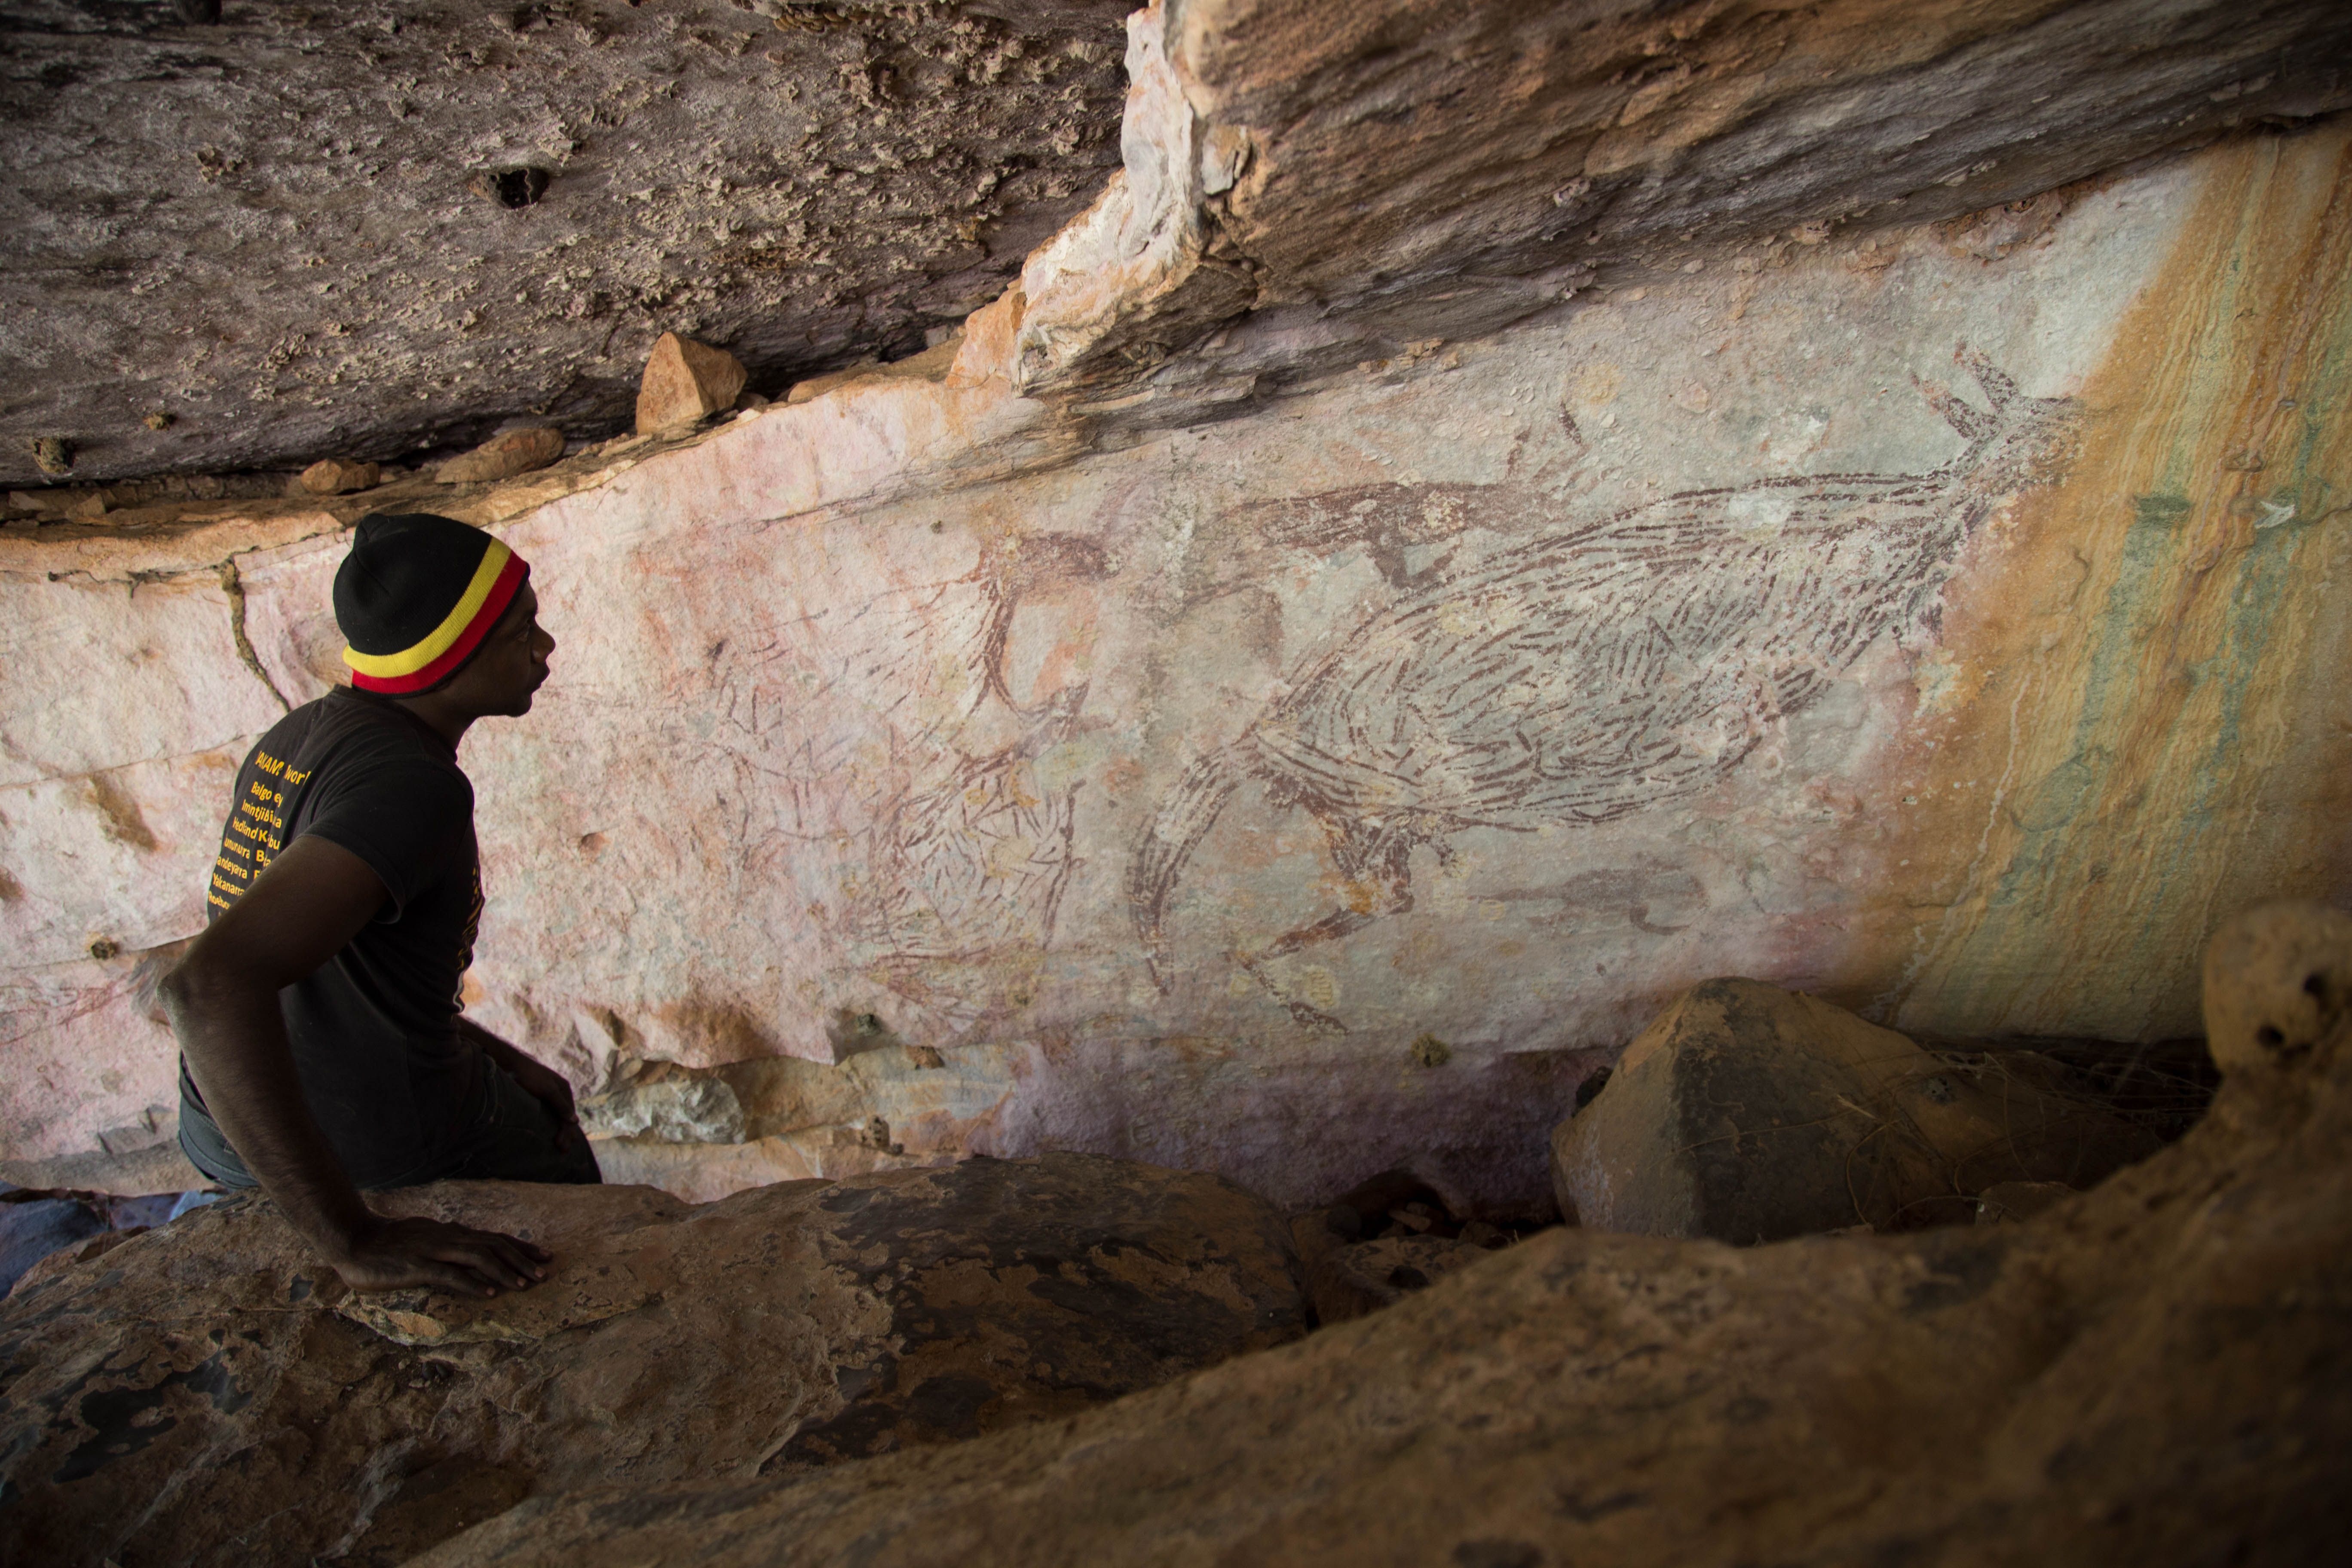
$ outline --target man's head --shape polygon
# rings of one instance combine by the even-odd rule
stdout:
[[[525,714],[544,679],[554,640],[539,628],[528,565],[487,532],[434,514],[373,514],[357,523],[352,550],[336,574],[334,605],[355,687],[442,710],[461,724],[478,716]]]

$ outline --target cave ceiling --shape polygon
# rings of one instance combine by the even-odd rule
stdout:
[[[9,0],[0,6],[0,481],[37,484],[33,439],[69,441],[73,480],[289,466],[330,454],[380,460],[475,441],[520,418],[602,436],[627,422],[646,349],[669,329],[731,348],[762,391],[871,355],[897,357],[996,294],[1032,246],[1089,202],[1117,163],[1126,0],[568,0],[483,7],[398,0],[328,6],[227,0],[215,25],[189,25],[168,0]]]
[[[1223,418],[1315,376],[1483,333],[1577,296],[1699,269],[1733,248],[1981,216],[2232,135],[2295,135],[2352,104],[2352,10],[2340,0],[1993,0],[1926,8],[1900,0],[1587,0],[1552,5],[1452,0],[1166,0],[1129,56],[1128,0],[582,0],[478,9],[398,0],[331,7],[226,0],[217,25],[186,24],[174,0],[0,0],[0,482],[37,484],[36,440],[70,443],[70,481],[291,467],[322,457],[414,460],[528,420],[593,438],[625,426],[646,350],[667,330],[730,348],[761,394],[869,358],[902,358],[1024,276],[1017,389],[1137,426]],[[2011,223],[2047,222],[2065,195]]]

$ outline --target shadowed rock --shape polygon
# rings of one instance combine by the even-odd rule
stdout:
[[[553,1248],[558,1266],[542,1286],[482,1302],[423,1292],[353,1297],[257,1199],[223,1203],[26,1285],[0,1314],[0,1494],[15,1561],[194,1564],[291,1562],[393,1563],[527,1496],[593,1483],[755,1478],[1062,1415],[1303,1331],[1302,1304],[1279,1220],[1255,1197],[1220,1178],[1076,1154],[764,1188],[698,1208],[644,1188],[453,1184],[401,1194],[383,1206],[517,1231]]]
[[[1989,1563],[2297,1563],[2334,1560],[2352,1515],[2339,1471],[2352,1432],[2352,1066],[2341,1022],[2261,1096],[2232,1072],[2210,1118],[2178,1144],[2027,1223],[1895,1237],[1811,1238],[1754,1248],[1556,1228],[1487,1258],[1385,1311],[1060,1424],[887,1458],[765,1487],[704,1485],[539,1499],[420,1559],[420,1568],[888,1563],[898,1568],[1097,1562],[1128,1564],[1820,1564]]]
[[[1592,1228],[1752,1243],[1862,1225],[1894,1230],[1969,1221],[1978,1194],[2000,1182],[2058,1182],[2082,1188],[2154,1152],[2158,1140],[2078,1093],[2064,1093],[2055,1065],[2024,1053],[1946,1058],[1821,1000],[1748,979],[1714,979],[1685,992],[1628,1047],[1603,1091],[1552,1134],[1552,1183],[1563,1214]]]

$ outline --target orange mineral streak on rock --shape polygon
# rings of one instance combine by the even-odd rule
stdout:
[[[2352,662],[2352,617],[2342,589],[2352,552],[2352,427],[2340,412],[2352,387],[2352,128],[2324,131],[2332,156],[2276,139],[2247,141],[2214,159],[2198,210],[2080,395],[2090,414],[2082,458],[2062,488],[2030,493],[1975,545],[1981,564],[1957,579],[1947,598],[1940,702],[1923,679],[1922,718],[1890,760],[1874,815],[1891,824],[1881,879],[1845,970],[1857,983],[1900,973],[1878,999],[1891,1023],[1960,1033],[2029,1028],[2121,1038],[2195,1033],[2194,954],[2217,915],[2263,895],[2328,895],[2352,872],[2352,721],[2343,673]],[[2094,971],[2165,976],[2143,989],[2079,986],[2073,977]]]

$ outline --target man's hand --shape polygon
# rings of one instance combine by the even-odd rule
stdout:
[[[501,1234],[423,1217],[378,1220],[347,1246],[334,1249],[329,1259],[345,1283],[356,1291],[379,1291],[422,1286],[487,1298],[496,1296],[500,1289],[522,1289],[544,1277],[551,1254],[531,1243]]]

